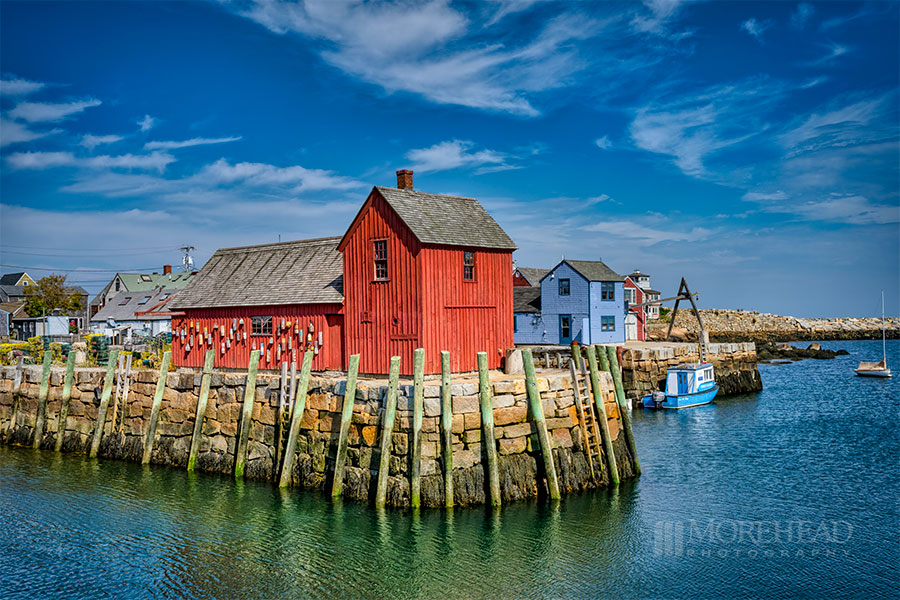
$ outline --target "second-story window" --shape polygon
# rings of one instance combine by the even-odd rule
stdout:
[[[558,283],[559,289],[559,296],[570,296],[570,279],[559,279]]]
[[[376,240],[373,242],[374,246],[374,273],[376,281],[388,281],[388,259],[387,240]]]
[[[615,282],[601,282],[601,301],[611,301],[615,300]]]
[[[475,253],[467,251],[464,254],[464,265],[463,272],[464,280],[471,281],[475,281]]]

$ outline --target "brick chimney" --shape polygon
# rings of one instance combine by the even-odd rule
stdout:
[[[172,265],[164,265],[163,269],[163,273],[164,275],[171,274],[172,270]]]
[[[397,189],[413,189],[413,171],[409,170],[399,170],[396,172],[397,178]]]

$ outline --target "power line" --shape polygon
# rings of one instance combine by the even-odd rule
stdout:
[[[97,255],[73,254],[52,254],[25,252],[5,249],[0,249],[0,253],[7,254],[11,254],[27,256],[50,257],[77,258],[103,258]],[[140,256],[154,254],[158,254],[165,251],[152,251],[150,252],[145,252],[125,253],[115,252],[115,256]]]
[[[107,269],[77,269],[49,268],[28,266],[4,264],[0,264],[0,267],[28,270],[36,270],[62,272],[101,273],[113,273],[137,271],[152,271],[160,268],[157,266],[142,268],[129,268]]]
[[[4,244],[0,244],[0,247],[7,248],[15,248],[33,250],[85,251],[110,252],[117,252],[123,250],[174,250],[179,247],[169,246],[141,247],[115,248],[83,248],[85,247],[73,248],[45,247],[38,247]]]

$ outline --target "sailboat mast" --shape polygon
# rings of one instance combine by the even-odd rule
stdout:
[[[882,290],[882,330],[883,336],[882,334],[883,340],[883,359],[886,365],[886,344],[884,314],[884,291]]]

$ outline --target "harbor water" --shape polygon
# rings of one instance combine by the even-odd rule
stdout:
[[[632,420],[644,475],[613,490],[568,497],[557,506],[518,503],[494,512],[485,508],[379,512],[359,504],[334,502],[317,493],[282,491],[267,483],[236,482],[226,477],[0,446],[0,598],[559,598],[582,597],[627,598],[896,598],[900,593],[898,488],[900,392],[900,341],[888,341],[888,363],[896,370],[894,379],[864,379],[852,374],[858,360],[880,360],[881,341],[823,342],[823,348],[847,348],[851,356],[760,367],[765,389],[757,394],[719,399],[711,405],[678,411],[634,411]]]

